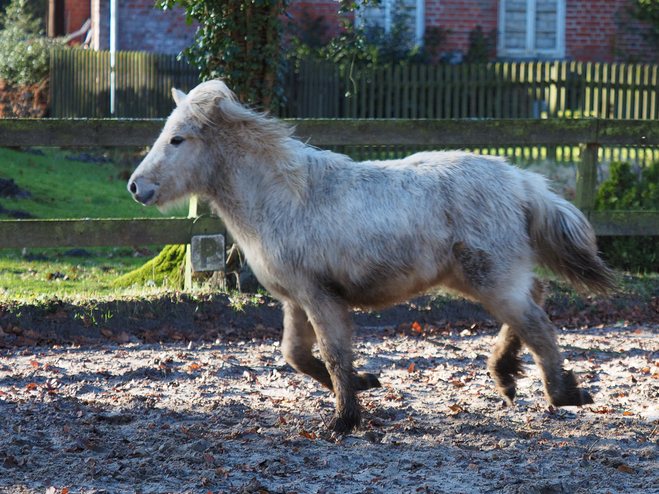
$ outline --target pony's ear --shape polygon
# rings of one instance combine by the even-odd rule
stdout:
[[[173,99],[174,99],[177,106],[181,103],[186,96],[187,95],[183,92],[175,88],[172,88],[172,93]]]

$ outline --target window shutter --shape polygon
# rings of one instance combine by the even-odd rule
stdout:
[[[504,47],[509,50],[526,50],[527,0],[508,0],[505,4],[505,42]]]
[[[535,46],[535,50],[553,50],[557,48],[557,0],[536,0],[536,19],[535,23],[536,27]]]

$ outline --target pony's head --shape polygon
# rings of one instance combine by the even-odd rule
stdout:
[[[172,93],[177,106],[168,119],[162,132],[148,154],[129,179],[128,188],[135,200],[145,205],[156,205],[160,207],[184,198],[191,194],[205,194],[217,182],[226,178],[229,166],[237,166],[245,158],[272,163],[287,163],[294,147],[290,139],[291,129],[240,104],[234,95],[222,81],[213,80],[202,83],[187,94],[175,89]]]

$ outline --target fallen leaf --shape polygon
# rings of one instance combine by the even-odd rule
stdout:
[[[408,371],[408,373],[412,373],[414,371],[415,363],[413,363],[409,366]]]
[[[35,368],[38,368],[40,366],[39,362],[35,360],[31,360],[30,363],[31,366]]]
[[[416,332],[422,332],[422,328],[419,323],[415,321],[412,325],[412,330]]]
[[[279,419],[280,423],[284,425],[287,425],[287,423],[285,419],[280,414]]]
[[[617,469],[622,472],[627,473],[633,473],[633,470],[627,466],[623,464],[624,465],[620,465]]]

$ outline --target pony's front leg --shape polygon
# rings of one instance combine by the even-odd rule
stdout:
[[[333,391],[333,386],[330,375],[324,363],[313,356],[312,349],[316,339],[316,335],[305,311],[299,306],[291,302],[285,302],[283,307],[284,315],[284,332],[282,342],[282,353],[286,361],[296,370],[311,377],[327,388]],[[376,375],[368,373],[354,373],[352,377],[355,390],[362,391],[381,386]]]
[[[283,307],[284,315],[284,332],[282,342],[282,353],[286,361],[296,370],[313,378],[332,391],[333,387],[330,375],[324,363],[313,356],[312,349],[317,337],[305,311],[300,307],[290,302],[285,302]]]
[[[330,430],[341,433],[346,433],[360,427],[361,421],[361,411],[356,394],[357,390],[353,368],[352,341],[352,327],[347,307],[343,302],[329,296],[321,296],[313,298],[313,305],[305,305],[304,308],[313,327],[316,335],[321,355],[331,379],[332,387],[336,397],[336,405],[335,414],[329,425]]]

